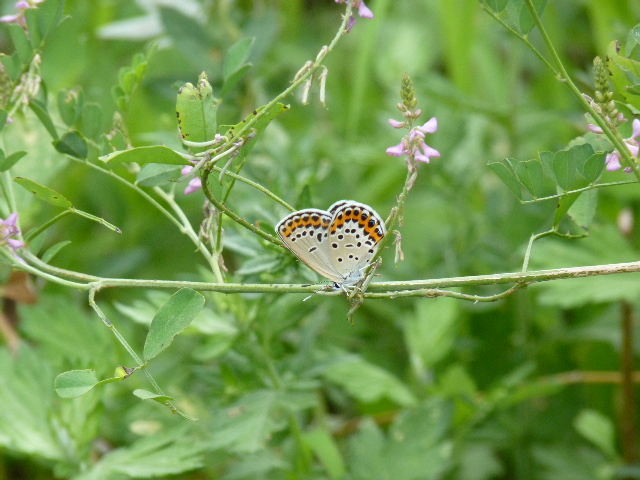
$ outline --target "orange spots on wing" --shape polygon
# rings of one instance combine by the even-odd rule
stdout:
[[[322,229],[328,229],[330,222],[328,218],[318,215],[312,215],[306,214],[292,217],[292,218],[280,226],[280,233],[287,238],[291,236],[295,231],[297,229],[301,227],[312,227]]]
[[[368,236],[373,239],[376,244],[384,238],[384,232],[379,222],[370,212],[359,209],[349,209],[338,215],[331,226],[331,234],[335,234],[337,230],[342,228],[348,220],[355,220]]]

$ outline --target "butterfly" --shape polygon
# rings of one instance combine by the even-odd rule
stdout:
[[[337,287],[353,286],[363,279],[366,270],[377,253],[380,242],[386,234],[385,224],[377,212],[367,205],[349,200],[342,200],[331,205],[327,211],[312,208],[294,212],[286,216],[277,224],[275,229],[285,245],[304,263],[318,273],[334,282]]]

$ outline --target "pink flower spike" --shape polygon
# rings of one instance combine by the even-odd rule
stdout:
[[[406,122],[401,122],[393,119],[389,119],[389,124],[394,128],[399,129],[397,128],[402,128],[406,126]]]
[[[372,19],[374,18],[374,14],[365,4],[362,0],[358,9],[358,13],[361,18],[365,18]]]
[[[22,1],[18,1],[15,5],[15,8],[19,9],[23,9],[30,8],[30,4],[26,1],[24,0],[20,0]]]
[[[602,129],[598,126],[593,124],[588,124],[588,129],[592,132],[597,134],[601,134],[604,133]]]
[[[17,21],[22,18],[23,15],[21,13],[19,14],[1,16],[0,18],[0,22],[7,23],[12,23]]]
[[[399,157],[405,154],[405,147],[403,142],[401,142],[401,143],[395,146],[386,149],[386,153],[391,156],[398,157]]]
[[[187,175],[192,171],[194,167],[192,166],[186,166],[181,170],[181,174],[183,175]]]

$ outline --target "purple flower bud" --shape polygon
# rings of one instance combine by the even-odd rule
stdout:
[[[389,119],[389,123],[392,127],[397,129],[399,128],[403,128],[406,126],[406,122],[401,122],[393,119]]]
[[[602,134],[603,132],[603,131],[599,126],[592,124],[588,124],[588,129],[592,132],[598,134]]]

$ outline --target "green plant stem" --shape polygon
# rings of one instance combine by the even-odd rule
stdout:
[[[146,365],[113,324],[100,309],[95,300],[95,296],[97,289],[92,288],[89,292],[89,304],[103,322],[111,331],[121,344],[127,351],[137,364],[139,371],[141,369],[154,389],[156,394],[166,396],[153,377],[146,368]],[[179,410],[168,401],[165,404],[175,413],[180,413]]]
[[[35,238],[43,232],[48,228],[59,221],[59,220],[72,213],[71,210],[67,209],[49,220],[40,226],[34,229],[29,231],[24,237],[27,242]]]
[[[556,51],[537,13],[532,0],[526,0],[525,2],[542,36],[544,42],[550,53],[559,75],[567,86],[583,106],[591,115],[594,120],[603,131],[621,155],[624,161],[624,165],[631,168],[636,177],[640,182],[640,168],[633,158],[623,140],[620,136],[617,130],[612,130],[603,117],[591,106],[590,102],[585,99],[582,93],[572,81]]]
[[[520,204],[527,204],[539,202],[553,199],[557,199],[565,196],[590,190],[597,188],[630,184],[639,183],[637,180],[627,180],[629,181],[612,182],[593,184],[579,189],[571,190],[558,194],[537,198],[530,200],[520,200]]]

